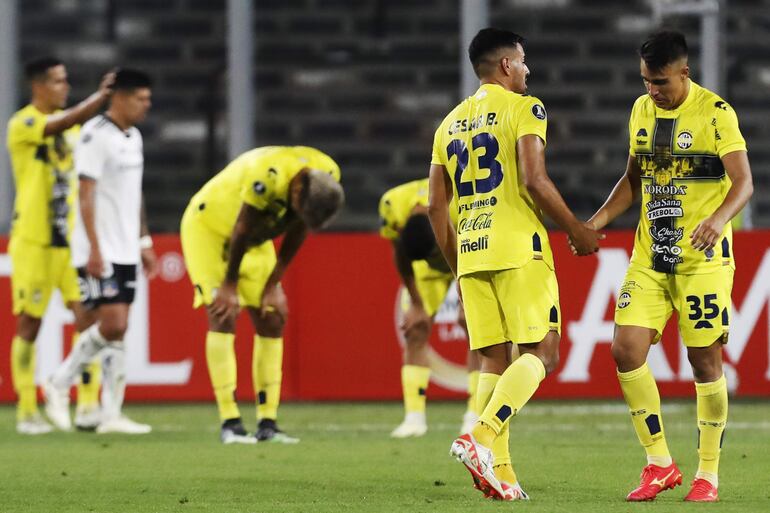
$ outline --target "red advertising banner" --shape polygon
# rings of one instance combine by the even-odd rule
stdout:
[[[312,235],[307,241],[284,279],[290,310],[284,350],[284,398],[306,400],[372,400],[400,398],[401,351],[396,329],[400,285],[392,262],[389,244],[372,233]],[[206,323],[204,311],[192,309],[192,288],[186,274],[177,235],[155,236],[162,274],[149,284],[140,281],[127,335],[128,400],[212,400],[204,352]],[[537,395],[544,398],[587,397],[620,397],[609,349],[613,330],[612,318],[617,292],[629,260],[633,231],[610,231],[597,256],[578,258],[570,255],[563,233],[551,235],[559,279],[562,314],[561,363],[557,372],[545,380]],[[725,349],[726,372],[731,389],[739,396],[770,396],[770,316],[770,231],[737,232],[734,246],[737,257],[730,339]],[[467,346],[463,331],[455,324],[458,303],[453,289],[437,315],[432,340],[431,364],[434,370],[429,396],[435,398],[460,398],[465,383],[464,362]],[[689,363],[672,321],[659,344],[651,350],[649,361],[664,396],[691,396],[694,391]],[[72,331],[71,316],[56,295],[49,308],[38,341],[37,381],[50,374],[68,350]],[[15,398],[10,381],[10,344],[15,328],[11,311],[10,260],[5,253],[8,240],[0,239],[0,401],[11,401]],[[241,399],[253,398],[250,369],[253,331],[245,314],[239,321],[236,344],[239,365],[238,394]]]

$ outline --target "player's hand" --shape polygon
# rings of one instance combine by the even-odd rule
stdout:
[[[266,286],[263,292],[260,304],[260,316],[264,317],[269,313],[274,313],[278,315],[285,321],[288,315],[285,297],[284,293],[279,282],[274,285],[270,285]]]
[[[147,279],[152,279],[156,277],[159,272],[159,268],[157,258],[155,253],[152,248],[146,248],[141,250],[141,257],[144,275],[145,275]]]
[[[697,225],[695,229],[690,235],[691,244],[693,248],[699,251],[705,251],[713,248],[721,236],[726,222],[715,215],[714,214]]]
[[[227,282],[223,282],[217,291],[212,303],[209,308],[212,315],[221,321],[236,318],[240,308],[237,291],[237,284]]]
[[[403,331],[406,338],[409,339],[420,334],[428,335],[431,323],[431,317],[422,306],[412,304],[406,313],[400,327]]]
[[[98,92],[104,95],[108,96],[112,94],[115,81],[116,77],[116,70],[111,70],[102,77],[98,90]]]
[[[88,261],[86,265],[86,270],[88,274],[94,277],[99,279],[103,278],[104,271],[105,269],[104,262],[99,249],[92,248],[90,252]]]
[[[595,229],[592,223],[587,222],[576,224],[569,234],[569,240],[570,248],[573,254],[579,256],[584,256],[592,254],[599,250],[599,241],[605,239],[606,235],[599,232]]]

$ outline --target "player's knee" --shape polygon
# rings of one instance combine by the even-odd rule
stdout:
[[[548,375],[555,371],[559,365],[560,359],[558,351],[551,354],[548,354],[541,357],[547,376]]]
[[[258,332],[261,336],[277,338],[282,336],[286,320],[284,316],[276,312],[269,312],[260,319],[258,327]]]
[[[108,321],[100,323],[99,330],[103,337],[110,341],[124,340],[123,339],[127,330],[127,320],[123,319],[111,319]]]
[[[23,313],[17,318],[17,328],[16,332],[19,337],[27,341],[34,341],[36,338],[41,326],[42,320],[39,318],[33,317]]]
[[[624,344],[617,341],[614,341],[611,346],[611,353],[613,358],[615,362],[618,367],[624,366],[630,359],[630,352],[628,347]]]

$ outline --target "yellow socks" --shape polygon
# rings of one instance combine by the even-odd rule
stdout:
[[[488,373],[479,373],[477,393],[476,394],[477,401],[475,409],[480,414],[484,411],[490,399],[501,376],[496,374]]]
[[[724,375],[716,381],[708,383],[695,383],[697,398],[697,411],[699,435],[698,453],[699,457],[699,464],[696,477],[708,480],[716,487],[718,487],[718,467],[723,434],[727,420],[728,408],[728,398],[726,380]]]
[[[261,337],[255,334],[254,341],[252,368],[252,377],[255,391],[257,395],[257,419],[276,419],[280,400],[282,376],[283,338]]]
[[[429,383],[430,375],[430,368],[413,365],[403,365],[401,372],[401,376],[404,404],[406,413],[425,413],[426,405],[426,391]]]
[[[86,409],[97,408],[99,405],[99,396],[101,381],[101,358],[96,358],[87,366],[85,371],[81,374],[81,378],[77,386],[77,405],[78,409]],[[75,332],[72,338],[72,348],[78,343],[79,334]]]
[[[641,367],[629,372],[617,372],[621,388],[632,417],[633,425],[640,442],[646,451],[648,463],[663,467],[671,465],[672,461],[665,438],[661,412],[660,397],[655,380],[646,363]]]
[[[481,412],[478,408],[477,401],[478,387],[478,383],[480,372],[478,371],[470,371],[468,374],[468,390],[467,411],[472,412],[479,416]]]
[[[208,331],[206,339],[206,357],[210,378],[216,399],[221,421],[229,419],[240,418],[240,413],[235,398],[235,393],[237,381],[237,370],[234,346],[235,334],[215,332]]]
[[[24,340],[18,336],[15,336],[12,341],[11,350],[11,367],[13,386],[18,396],[17,413],[17,420],[22,420],[38,413],[37,402],[37,392],[35,382],[35,355],[36,351],[34,342]]]
[[[538,388],[546,373],[544,365],[539,358],[526,352],[513,362],[500,377],[492,395],[477,424],[473,431],[474,438],[484,446],[490,447],[495,439],[500,435],[506,422],[524,406]]]

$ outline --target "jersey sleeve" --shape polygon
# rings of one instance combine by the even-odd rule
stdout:
[[[45,138],[44,133],[47,122],[47,115],[37,112],[29,111],[26,113],[18,114],[11,119],[8,125],[8,147],[11,148],[21,145],[38,145],[43,144]]]
[[[240,191],[240,197],[243,202],[259,210],[266,210],[273,201],[278,198],[280,193],[278,185],[278,171],[270,166],[258,163],[247,172]]]
[[[394,214],[391,195],[389,193],[385,193],[382,197],[379,204],[380,228],[379,232],[382,237],[389,240],[394,240],[398,237],[398,233]]]
[[[536,135],[541,138],[544,144],[546,143],[547,119],[547,114],[543,104],[538,98],[532,97],[524,97],[525,100],[516,119],[516,140],[526,135]]]
[[[730,105],[721,100],[715,103],[715,116],[716,124],[715,128],[716,150],[720,158],[729,153],[736,151],[747,151],[746,143],[740,131],[737,115]]]
[[[442,157],[443,152],[441,150],[441,137],[443,122],[437,129],[434,134],[431,161],[431,165],[442,165],[446,166],[446,162]]]
[[[628,124],[629,146],[629,156],[635,157],[636,155],[634,147],[634,136],[635,138],[634,129],[636,117],[636,107],[637,103],[635,103],[632,109]]]
[[[80,177],[84,177],[96,180],[101,179],[107,160],[107,153],[105,145],[100,139],[97,133],[91,130],[82,131],[74,150],[74,157],[76,174]]]

